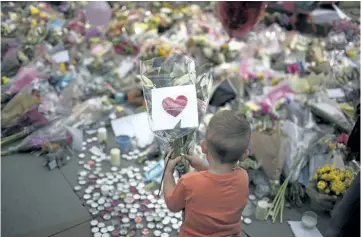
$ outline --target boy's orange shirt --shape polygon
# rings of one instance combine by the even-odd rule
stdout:
[[[180,230],[179,237],[221,237],[238,236],[241,230],[241,214],[243,209],[247,203],[248,199],[249,188],[248,175],[246,171],[242,169],[237,169],[232,172],[225,174],[216,174],[205,171],[190,173],[183,176],[178,182],[174,190],[170,193],[166,194],[165,200],[169,208],[174,211],[178,211],[185,208],[185,219]]]

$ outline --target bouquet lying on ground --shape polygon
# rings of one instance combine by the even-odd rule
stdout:
[[[63,116],[67,116],[71,114],[71,108],[62,103],[61,99],[52,86],[49,84],[47,80],[37,80],[24,88],[8,103],[2,111],[2,137],[1,144],[3,145],[26,136],[40,127],[45,125]]]
[[[82,103],[75,106],[70,116],[63,116],[62,118],[55,120],[32,133],[19,143],[19,144],[9,147],[9,149],[1,151],[1,155],[9,155],[20,152],[31,151],[40,149],[45,150],[50,149],[54,150],[54,147],[61,147],[66,145],[70,145],[72,138],[69,132],[69,128],[77,128],[81,126],[85,126],[90,125],[98,120],[104,116],[104,108],[102,102],[100,98],[93,98],[95,99],[90,99]]]
[[[147,110],[152,129],[156,137],[168,148],[173,148],[175,157],[183,154],[190,154],[192,151],[194,136],[198,126],[199,119],[204,115],[209,99],[212,86],[212,75],[208,72],[202,71],[196,67],[195,61],[187,56],[179,55],[171,55],[168,57],[160,57],[145,61],[141,63],[141,77],[143,85],[144,97],[146,102]],[[185,127],[181,127],[182,121],[185,119],[184,112],[190,107],[191,101],[186,94],[179,94],[184,86],[194,86],[196,95],[196,105],[198,113],[198,117],[194,116],[197,121],[190,121],[197,126]],[[182,119],[173,128],[165,129],[155,129],[153,125],[158,116],[156,113],[164,113],[164,111],[167,113],[164,118],[168,120],[163,122],[176,121],[177,117]],[[163,101],[153,101],[153,92],[160,89],[166,91],[173,90],[176,86],[176,91],[169,94],[165,91]],[[186,172],[187,166],[184,162],[176,168],[181,174]],[[160,108],[160,103],[165,111],[155,110]]]

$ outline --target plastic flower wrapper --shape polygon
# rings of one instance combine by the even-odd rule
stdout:
[[[8,155],[20,152],[29,151],[40,149],[47,149],[48,144],[53,144],[56,146],[60,146],[69,145],[71,142],[71,135],[68,130],[68,128],[79,128],[89,126],[96,122],[104,116],[104,107],[100,98],[93,98],[75,106],[69,116],[64,116],[56,120],[37,130],[28,136],[24,139],[18,144],[10,147],[6,150],[2,150],[1,155]]]
[[[30,98],[41,96],[40,103],[33,104],[21,114],[16,116],[9,124],[7,120],[2,125],[2,137],[1,144],[12,142],[27,135],[45,125],[59,118],[67,116],[71,114],[71,107],[64,103],[64,102],[53,87],[46,81],[42,81],[25,89],[16,96],[11,103],[15,106],[8,108],[6,108],[3,114],[7,113],[5,119],[10,115],[15,116],[11,112],[21,112],[18,106],[24,105],[24,98],[31,96]],[[11,110],[10,114],[7,109]]]
[[[1,119],[2,123],[2,127],[10,125],[15,119],[22,115],[27,111],[37,106],[41,103],[42,99],[42,95],[44,95],[47,90],[50,89],[49,84],[45,81],[39,80],[37,79],[30,84],[24,88],[13,98],[10,101],[3,109]]]
[[[174,128],[166,130],[154,130],[154,118],[153,110],[152,91],[156,89],[180,86],[194,85],[195,87],[197,100],[196,105],[198,113],[198,121],[200,121],[206,110],[212,87],[212,77],[210,73],[196,69],[195,61],[187,56],[181,55],[172,55],[167,58],[163,57],[155,58],[141,63],[141,77],[143,85],[143,90],[151,127],[156,137],[162,142],[165,147],[174,149],[174,156],[179,156],[182,154],[191,154],[195,134],[198,127],[181,128],[179,122]],[[183,95],[179,95],[175,100],[168,97],[163,100],[162,105],[164,110],[170,115],[172,115],[172,119],[177,117],[184,109],[187,104],[187,97]]]
[[[321,209],[329,211],[334,207],[335,203],[339,197],[343,195],[351,184],[355,176],[353,168],[345,167],[339,168],[339,166],[332,161],[316,167],[318,168],[312,174],[312,179],[307,185],[307,193],[311,199],[311,204],[315,205],[316,203],[320,210]],[[341,160],[342,163],[342,157]]]
[[[342,131],[348,133],[350,133],[352,129],[353,124],[352,123],[344,114],[337,103],[329,98],[324,92],[320,91],[316,95],[311,101],[310,99],[310,106],[312,110],[313,113],[326,121],[331,122],[329,123],[334,124]]]
[[[283,154],[286,154],[285,163],[283,168],[283,172],[287,178],[290,174],[289,181],[291,183],[298,181],[302,168],[306,165],[308,161],[305,156],[306,153],[309,148],[321,135],[321,133],[317,127],[313,126],[309,128],[300,127],[298,124],[288,120],[283,123],[282,129],[284,142],[284,149]]]
[[[159,57],[168,57],[170,54],[175,53],[181,53],[185,52],[185,49],[180,45],[177,46],[168,40],[162,39],[149,39],[143,43],[140,49],[140,60],[144,61]]]
[[[48,75],[45,74],[40,72],[34,67],[24,67],[19,70],[19,71],[15,77],[9,84],[9,89],[5,92],[8,94],[15,94],[22,90],[25,87],[34,81],[37,80],[47,79]]]
[[[187,44],[187,50],[196,60],[202,64],[210,63],[216,65],[218,65],[226,62],[226,59],[224,53],[225,49],[227,49],[228,45],[223,43],[225,42],[223,41],[217,41],[211,40],[209,35],[207,34],[204,34],[200,35],[195,35],[189,38],[186,44]],[[221,48],[218,46],[222,45],[222,47]]]

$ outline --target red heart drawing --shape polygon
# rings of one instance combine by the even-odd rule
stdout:
[[[174,117],[176,117],[183,111],[187,104],[187,97],[183,95],[179,95],[175,100],[169,97],[165,98],[162,102],[162,105],[164,109],[166,112]]]

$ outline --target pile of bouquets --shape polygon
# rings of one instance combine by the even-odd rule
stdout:
[[[24,139],[18,144],[15,145],[1,151],[1,155],[9,155],[20,152],[24,152],[31,151],[39,149],[44,149],[57,147],[61,147],[66,145],[70,145],[72,141],[72,136],[70,132],[69,133],[69,128],[83,128],[92,124],[103,118],[104,114],[104,109],[102,102],[100,98],[94,98],[77,105],[73,108],[72,113],[68,116],[64,116],[52,121],[39,129],[33,132]]]
[[[64,103],[64,102],[53,87],[49,84],[47,80],[40,81],[35,81],[23,89],[8,103],[2,111],[2,125],[1,144],[3,145],[15,141],[48,124],[51,122],[64,116],[68,116],[71,112],[71,107]]]

